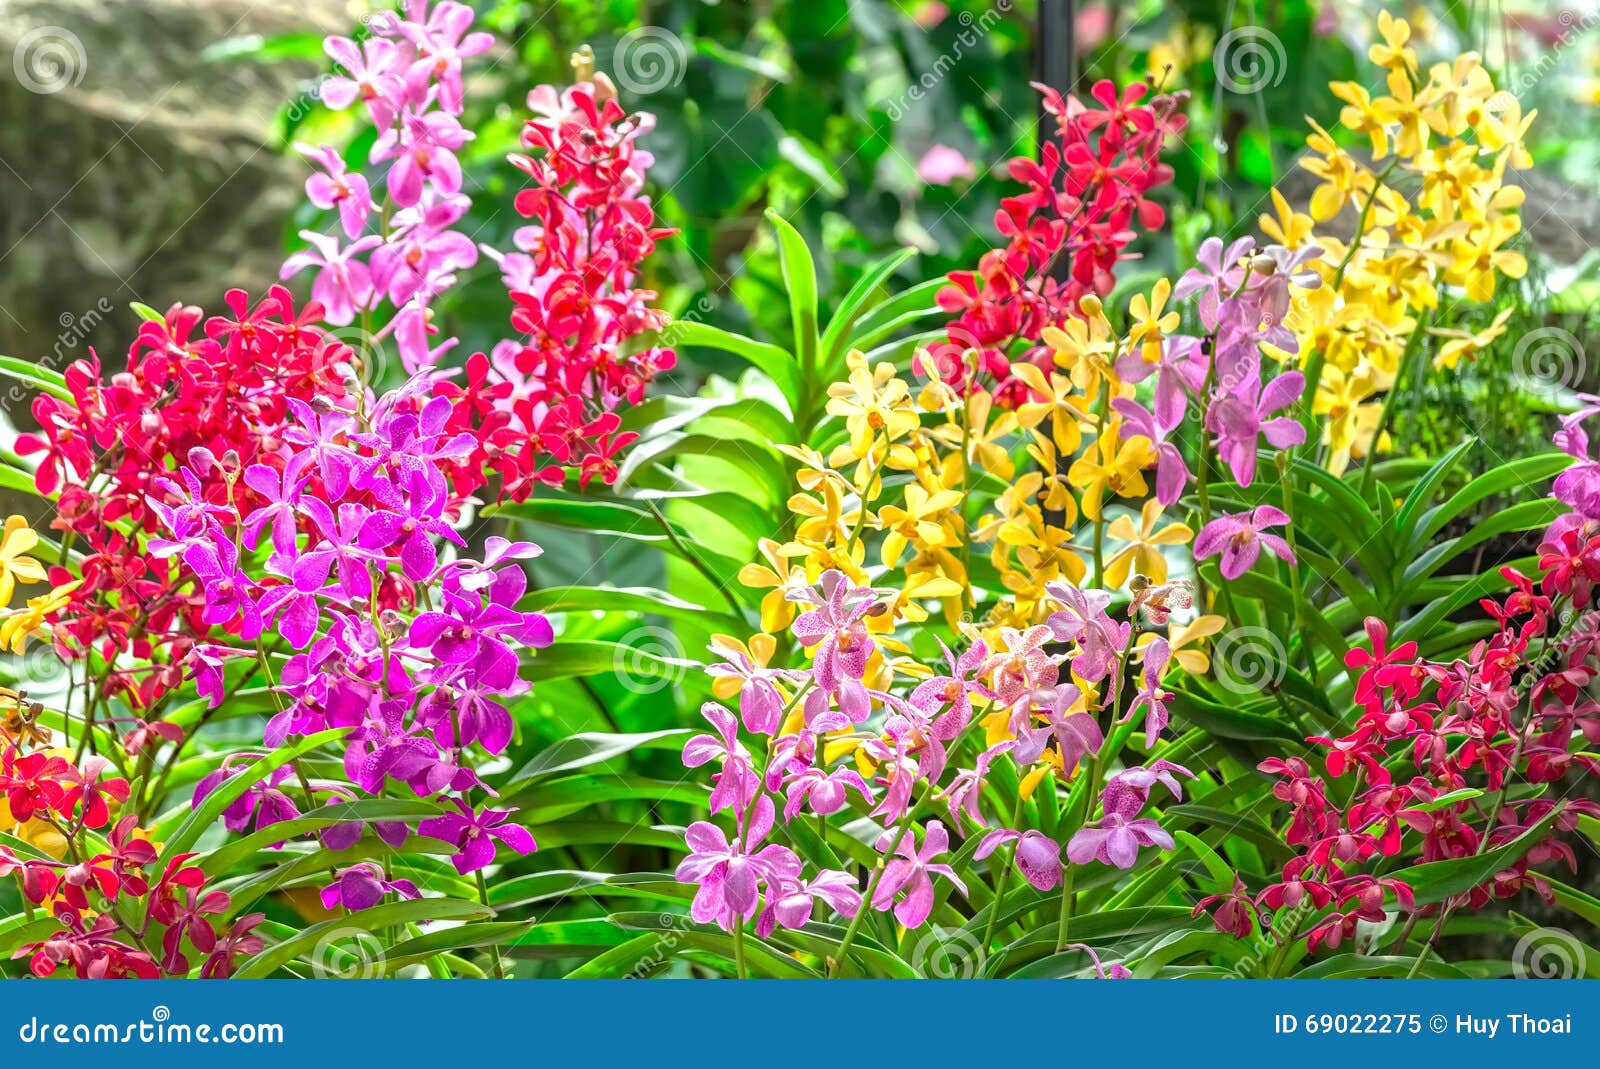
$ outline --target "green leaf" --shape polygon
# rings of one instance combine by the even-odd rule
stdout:
[[[665,336],[671,339],[674,347],[703,347],[725,352],[740,357],[766,374],[778,388],[788,402],[793,416],[798,403],[801,371],[792,355],[778,346],[748,338],[705,323],[684,320],[673,323],[666,330]]]
[[[187,852],[201,834],[218,823],[224,810],[251,787],[291,761],[323,745],[343,738],[350,729],[343,727],[316,733],[281,747],[230,777],[205,797],[204,801],[192,810],[186,820],[173,833],[158,832],[157,838],[165,840],[161,858],[164,862],[181,853]]]
[[[744,625],[730,615],[713,611],[702,605],[684,600],[662,590],[647,587],[559,586],[530,591],[519,604],[520,610],[556,613],[599,611],[630,611],[698,621],[710,627],[726,630],[736,630]]]
[[[234,973],[240,980],[265,978],[304,955],[318,953],[319,943],[325,955],[333,941],[343,933],[378,932],[385,928],[412,923],[448,920],[476,920],[493,915],[492,911],[479,903],[445,898],[432,898],[388,903],[312,925],[295,935],[267,948],[243,962]],[[314,968],[323,963],[313,962]]]
[[[63,401],[72,402],[74,398],[66,386],[64,377],[57,371],[36,363],[8,356],[0,356],[0,375],[20,382],[29,387],[51,395]]]
[[[844,344],[852,328],[865,309],[866,302],[903,264],[915,254],[915,249],[904,248],[872,264],[845,296],[831,318],[820,342],[825,367],[831,370],[844,354]]]
[[[1255,741],[1284,740],[1298,743],[1302,741],[1293,726],[1267,716],[1227,707],[1189,692],[1174,691],[1172,709],[1178,716],[1214,735],[1224,738]]]
[[[1192,833],[1180,830],[1174,833],[1175,840],[1188,847],[1205,868],[1212,881],[1211,891],[1218,893],[1225,893],[1232,887],[1234,878],[1234,868],[1221,858],[1214,850]]]
[[[597,733],[582,733],[560,740],[530,760],[519,770],[505,790],[510,791],[526,787],[531,781],[556,774],[607,762],[636,749],[676,747],[680,739],[691,733],[686,729],[670,729],[652,732],[621,734]]]
[[[774,210],[769,208],[764,214],[775,230],[778,239],[780,266],[788,293],[794,333],[794,352],[802,375],[815,375],[818,370],[818,314],[817,283],[814,262],[803,238],[795,228]]]
[[[703,663],[695,660],[664,655],[645,648],[607,640],[562,640],[541,650],[531,660],[524,662],[523,679],[534,681],[612,674],[625,679],[659,680],[674,684],[704,669]]]

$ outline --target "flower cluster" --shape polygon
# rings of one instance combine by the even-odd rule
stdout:
[[[371,341],[392,336],[408,373],[432,367],[452,343],[434,344],[429,304],[455,282],[457,273],[477,263],[478,249],[467,235],[453,228],[471,207],[457,153],[474,135],[458,120],[463,110],[463,62],[493,46],[492,34],[470,31],[476,15],[470,6],[455,1],[407,0],[404,17],[385,11],[367,22],[371,35],[359,43],[344,37],[329,37],[323,46],[340,71],[322,83],[322,101],[337,111],[361,102],[376,132],[368,162],[383,166],[387,202],[375,201],[371,183],[331,146],[295,146],[319,169],[306,182],[306,193],[315,206],[336,211],[347,244],[335,233],[301,232],[310,248],[287,259],[281,273],[285,279],[315,267],[311,293],[324,306],[327,323],[340,327],[360,319],[370,335],[371,313],[388,300],[393,314]]]
[[[1135,83],[1120,90],[1106,79],[1092,86],[1092,104],[1039,85],[1045,112],[1057,121],[1056,138],[1044,141],[1038,161],[1022,156],[1009,161],[1010,177],[1026,186],[1026,191],[1003,199],[995,223],[1008,244],[984,254],[976,271],[953,272],[939,295],[940,307],[953,316],[945,338],[917,357],[923,369],[965,395],[973,383],[987,386],[1002,406],[1013,407],[1030,399],[1030,382],[1013,377],[1012,363],[1023,360],[1048,371],[1050,354],[1038,341],[1041,330],[1075,314],[1084,295],[1105,296],[1112,290],[1114,268],[1136,236],[1134,223],[1149,231],[1161,227],[1165,211],[1147,195],[1171,179],[1172,169],[1158,160],[1168,138],[1181,134],[1187,122],[1182,110],[1186,94],[1158,95],[1141,104],[1149,87]]]
[[[539,483],[561,484],[567,467],[576,469],[581,486],[596,478],[609,485],[618,477],[617,454],[638,436],[620,429],[620,408],[640,402],[651,379],[675,365],[673,350],[638,341],[664,326],[666,315],[650,306],[655,292],[635,286],[642,262],[672,230],[653,226],[654,210],[642,189],[652,158],[637,142],[654,127],[653,115],[625,112],[604,74],[561,91],[542,85],[528,96],[533,116],[523,128],[522,143],[531,153],[510,158],[534,183],[515,199],[516,210],[533,221],[516,233],[516,252],[493,253],[514,303],[511,325],[528,337],[500,343],[488,356],[469,361],[466,387],[457,387],[471,402],[461,408],[460,424],[476,434],[477,448],[462,469],[466,479],[499,473],[503,495],[523,501]]]
[[[80,978],[187,976],[191,970],[190,954],[202,954],[201,977],[228,977],[240,957],[259,951],[264,943],[252,931],[264,916],[252,913],[227,922],[232,901],[226,893],[207,887],[207,877],[186,852],[165,857],[129,813],[112,824],[114,810],[130,799],[129,781],[107,775],[110,763],[93,755],[76,763],[66,750],[26,750],[28,738],[0,729],[0,825],[30,848],[24,851],[0,845],[0,879],[15,878],[27,904],[46,909],[61,927],[42,940],[20,946],[13,956],[28,958],[32,973],[45,978],[64,965]]]
[[[519,676],[518,649],[548,646],[554,635],[546,618],[516,608],[527,581],[518,561],[538,553],[533,545],[491,537],[484,560],[440,559],[441,544],[465,545],[446,514],[449,492],[443,464],[471,447],[462,436],[448,433],[451,401],[429,395],[421,377],[354,414],[323,401],[293,405],[295,420],[273,465],[258,463],[242,470],[197,450],[181,473],[186,485],[166,488],[177,505],[157,509],[169,538],[152,542],[153,553],[180,559],[202,588],[206,623],[231,629],[246,644],[274,629],[297,652],[282,665],[276,688],[289,699],[265,727],[267,746],[334,728],[344,728],[345,769],[350,785],[376,796],[392,781],[422,797],[445,796],[456,811],[426,822],[417,830],[452,843],[457,869],[468,873],[493,861],[492,838],[524,853],[533,848],[532,837],[494,810],[473,811],[462,796],[482,784],[469,763],[472,748],[498,755],[513,737],[512,718],[500,700],[528,689]],[[230,660],[269,670],[265,651],[208,642],[196,647],[187,664],[201,694],[214,705],[225,698]],[[257,828],[300,815],[291,798],[270,783],[247,793],[228,815],[230,826],[242,827],[254,813]],[[207,479],[250,484],[259,496],[256,508],[231,514],[207,502],[199,491]],[[227,764],[196,792],[201,797],[239,768]],[[347,791],[331,786],[327,801],[349,800]],[[405,838],[404,827],[385,829],[387,838]]]
[[[55,529],[62,531],[62,557],[81,544],[77,579],[60,567],[49,576],[55,589],[35,615],[52,618],[55,647],[66,658],[98,657],[113,667],[100,677],[94,703],[122,694],[136,708],[149,709],[181,682],[180,663],[206,628],[201,604],[172,563],[149,556],[144,536],[167,497],[163,475],[198,450],[248,467],[277,450],[290,423],[290,402],[344,398],[350,350],[315,327],[324,312],[315,301],[297,310],[287,290],[277,287],[253,307],[242,290],[227,293],[230,315],[205,318],[198,308],[174,306],[164,317],[144,323],[130,349],[126,369],[103,377],[98,357],[76,362],[65,373],[68,397],[41,393],[32,408],[42,431],[18,437],[17,452],[40,457],[35,486],[56,501]],[[247,509],[256,498],[249,484],[212,481],[201,489],[207,506]]]
[[[1600,498],[1575,492],[1591,465],[1582,422],[1600,409],[1592,403],[1564,421],[1556,440],[1579,459],[1555,481],[1554,495],[1575,510],[1552,523],[1542,540],[1537,582],[1508,566],[1500,569],[1513,591],[1479,603],[1496,628],[1464,658],[1442,663],[1421,656],[1414,640],[1390,646],[1390,628],[1376,617],[1365,620],[1369,644],[1346,655],[1360,717],[1346,734],[1307,739],[1324,752],[1325,779],[1300,757],[1268,758],[1259,767],[1279,779],[1272,793],[1291,810],[1285,841],[1301,851],[1284,865],[1280,879],[1251,897],[1241,879],[1231,894],[1214,896],[1196,908],[1214,908],[1217,927],[1245,939],[1256,929],[1276,927],[1278,943],[1303,938],[1308,949],[1339,946],[1355,934],[1359,923],[1386,921],[1388,898],[1400,909],[1436,919],[1430,943],[1437,940],[1451,911],[1476,910],[1529,888],[1553,902],[1551,885],[1533,868],[1557,860],[1575,868],[1573,848],[1560,835],[1575,828],[1580,815],[1600,816],[1600,805],[1562,791],[1557,799],[1544,789],[1600,770],[1600,759],[1572,747],[1600,740],[1600,708],[1588,691],[1600,672],[1600,611],[1593,607],[1594,582],[1600,578]],[[1483,881],[1434,901],[1418,903],[1408,881],[1367,871],[1386,860],[1413,855],[1424,863],[1469,858],[1505,849],[1520,843]]]
[[[711,669],[725,698],[738,697],[739,714],[713,701],[702,711],[717,733],[697,736],[683,750],[686,767],[714,766],[710,811],[732,811],[732,836],[706,821],[688,830],[689,856],[678,870],[679,881],[699,884],[693,916],[733,931],[755,917],[759,936],[806,921],[816,897],[852,920],[847,943],[860,927],[862,902],[913,929],[926,922],[937,905],[936,876],[964,894],[966,885],[946,860],[952,835],[982,834],[975,861],[1007,845],[1017,868],[1034,887],[1049,891],[1061,883],[1064,861],[1130,867],[1141,846],[1172,848],[1172,840],[1144,810],[1158,782],[1179,798],[1185,769],[1163,760],[1109,771],[1115,752],[1141,714],[1146,746],[1153,746],[1168,720],[1171,695],[1160,687],[1171,653],[1159,636],[1145,652],[1143,684],[1124,712],[1121,685],[1135,648],[1135,625],[1110,617],[1110,596],[1054,582],[1048,591],[1054,607],[1046,623],[1022,632],[1004,628],[999,648],[974,637],[959,653],[947,649],[944,669],[931,669],[905,658],[891,662],[882,683],[867,676],[882,641],[869,622],[888,613],[893,593],[855,584],[844,573],[830,569],[817,586],[791,584],[786,595],[800,610],[789,632],[812,655],[809,670],[766,668],[724,640],[712,648],[727,660]],[[770,842],[779,810],[791,843],[800,843],[792,829],[805,810],[822,821],[855,807],[880,823],[877,858],[864,892],[851,873],[807,864],[793,846]],[[1040,830],[997,825],[986,800],[996,762],[1007,757],[1017,765],[1025,795],[1049,773],[1065,781],[1086,763],[1089,794],[1064,817],[1060,840]],[[924,810],[943,806],[949,824]]]
[[[1498,277],[1521,278],[1527,261],[1509,246],[1521,229],[1516,211],[1525,196],[1521,187],[1506,183],[1506,171],[1530,164],[1523,140],[1535,113],[1523,115],[1516,94],[1497,91],[1478,54],[1470,52],[1420,73],[1408,23],[1385,12],[1378,17],[1381,40],[1370,47],[1370,59],[1385,70],[1387,93],[1374,96],[1358,83],[1335,83],[1332,90],[1344,102],[1339,123],[1370,141],[1371,162],[1360,159],[1314,122],[1303,167],[1320,180],[1305,216],[1274,192],[1275,214],[1261,216],[1261,229],[1292,250],[1315,244],[1327,252],[1318,266],[1326,284],[1295,304],[1285,323],[1314,357],[1307,367],[1316,414],[1326,417],[1323,434],[1327,466],[1335,472],[1385,446],[1381,401],[1372,399],[1395,385],[1404,355],[1423,350],[1412,337],[1426,330],[1444,286],[1458,287],[1470,301],[1487,301],[1494,295]],[[1448,368],[1473,357],[1504,332],[1509,309],[1475,332],[1446,331],[1434,360]],[[1347,208],[1359,213],[1356,232],[1347,243],[1317,228]]]

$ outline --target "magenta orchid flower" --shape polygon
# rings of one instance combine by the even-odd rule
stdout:
[[[985,836],[973,856],[975,860],[983,860],[1005,843],[1016,843],[1014,863],[1027,881],[1038,890],[1047,892],[1052,890],[1060,883],[1062,872],[1060,844],[1037,830],[1023,832],[1007,829],[996,829]]]
[[[538,849],[534,838],[527,829],[510,821],[512,810],[485,809],[477,811],[460,799],[451,798],[450,802],[458,810],[421,821],[416,828],[420,835],[450,843],[456,850],[450,859],[458,872],[464,875],[485,868],[494,861],[497,840],[518,854],[525,855]]]
[[[947,852],[949,843],[948,835],[941,821],[931,820],[926,827],[922,844],[919,849],[909,832],[902,836],[893,857],[883,869],[872,899],[873,908],[883,912],[892,906],[895,916],[905,927],[914,929],[921,926],[931,913],[935,898],[931,874],[942,875],[966,895],[966,887],[950,866],[933,860]],[[879,849],[887,844],[880,838]]]
[[[1220,394],[1212,399],[1206,413],[1206,428],[1214,435],[1219,458],[1227,464],[1241,487],[1248,487],[1253,482],[1258,456],[1258,434],[1281,450],[1305,442],[1305,429],[1298,420],[1287,416],[1273,418],[1271,414],[1293,404],[1304,391],[1304,375],[1293,370],[1277,377],[1263,387],[1253,381],[1245,384],[1238,392]]]
[[[1275,507],[1263,505],[1249,512],[1222,515],[1214,519],[1199,532],[1193,547],[1195,559],[1202,560],[1221,554],[1219,569],[1226,579],[1237,579],[1255,564],[1263,547],[1279,559],[1294,564],[1296,559],[1289,545],[1281,536],[1265,533],[1267,528],[1290,523],[1290,516]]]

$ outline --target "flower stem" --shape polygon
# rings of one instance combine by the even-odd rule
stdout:
[[[490,908],[488,891],[482,868],[475,871],[475,879],[480,901],[486,908]],[[497,944],[491,944],[491,950],[493,962],[493,973],[497,979],[506,979],[506,974]]]

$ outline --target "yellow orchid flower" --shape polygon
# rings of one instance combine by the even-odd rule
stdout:
[[[6,519],[0,537],[0,606],[9,604],[18,582],[29,584],[45,581],[46,576],[45,568],[40,562],[27,554],[39,544],[39,538],[25,517],[13,514]]]
[[[1129,350],[1138,349],[1144,362],[1151,365],[1160,361],[1164,337],[1177,330],[1181,322],[1181,315],[1178,311],[1162,314],[1173,290],[1169,279],[1161,278],[1156,283],[1149,298],[1141,293],[1134,294],[1129,303],[1129,315],[1132,322],[1128,335]]]
[[[1104,577],[1109,588],[1120,589],[1127,583],[1131,573],[1143,574],[1153,583],[1165,583],[1168,573],[1167,563],[1160,547],[1185,545],[1193,539],[1194,531],[1184,523],[1171,523],[1157,531],[1156,526],[1164,509],[1159,501],[1153,498],[1142,505],[1139,527],[1135,528],[1131,515],[1120,515],[1113,520],[1106,532],[1108,536],[1126,544],[1106,562]]]
[[[1121,441],[1115,429],[1108,428],[1086,452],[1073,463],[1067,477],[1072,485],[1082,491],[1080,505],[1083,515],[1091,520],[1099,520],[1106,491],[1122,497],[1143,497],[1148,491],[1142,470],[1154,462],[1155,454],[1149,439],[1137,435]]]

